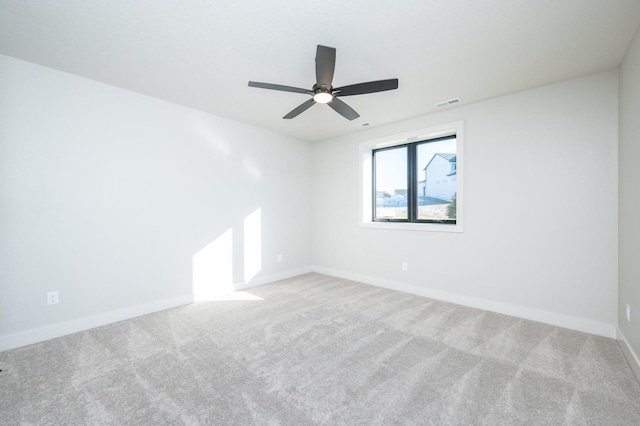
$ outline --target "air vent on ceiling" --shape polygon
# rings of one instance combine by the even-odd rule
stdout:
[[[362,122],[364,123],[359,123],[354,125],[353,127],[367,127],[371,125],[371,123],[367,122]]]
[[[451,105],[456,104],[461,102],[460,98],[454,98],[452,99],[437,103],[436,106],[437,107],[439,108]]]

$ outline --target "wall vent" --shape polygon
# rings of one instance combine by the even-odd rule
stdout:
[[[451,105],[456,104],[461,102],[460,98],[455,98],[448,100],[435,104],[437,108],[438,107],[439,108]]]

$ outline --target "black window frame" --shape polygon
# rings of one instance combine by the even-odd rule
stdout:
[[[457,135],[453,134],[445,136],[425,139],[417,141],[385,147],[373,149],[371,152],[372,156],[372,166],[371,170],[372,174],[372,222],[385,223],[385,222],[400,223],[423,223],[438,224],[457,225],[457,219],[418,219],[418,196],[417,180],[418,176],[417,155],[417,147],[422,144],[426,144],[446,140],[457,139]],[[376,218],[376,153],[379,152],[402,148],[407,147],[407,219]]]

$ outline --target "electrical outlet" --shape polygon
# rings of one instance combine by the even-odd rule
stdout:
[[[630,306],[627,303],[626,306],[626,317],[628,322],[630,322],[631,310]]]
[[[283,260],[283,256],[282,254],[278,254],[277,259],[278,262],[282,262]]]
[[[55,292],[48,292],[47,295],[47,305],[59,304],[59,292],[57,291],[53,291]]]
[[[402,271],[407,271],[408,269],[408,263],[406,262],[402,262],[401,267]]]

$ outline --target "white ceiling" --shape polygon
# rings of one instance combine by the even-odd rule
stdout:
[[[232,0],[120,0],[90,1],[0,0],[0,53],[311,141],[357,131],[354,124],[369,122],[374,126],[434,112],[436,102],[458,97],[468,103],[607,69],[619,65],[640,23],[640,0],[400,0],[393,2],[382,0]],[[251,88],[246,85],[251,80],[308,88],[315,82],[314,57],[317,43],[337,48],[334,87],[373,80],[399,78],[399,90],[344,98],[362,117],[350,123],[325,105],[316,105],[291,121],[280,118],[307,99],[307,95]]]

